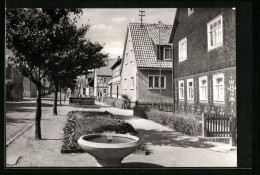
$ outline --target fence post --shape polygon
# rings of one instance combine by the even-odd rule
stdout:
[[[135,101],[135,106],[138,106],[138,101],[139,100]]]
[[[233,116],[229,118],[229,122],[230,134],[229,132],[230,136],[230,145],[233,146],[237,146],[236,130],[236,117]]]
[[[202,116],[202,135],[203,137],[207,137],[207,113],[204,113],[203,111]]]

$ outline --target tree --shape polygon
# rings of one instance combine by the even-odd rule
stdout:
[[[48,62],[49,66],[48,67],[48,73],[47,75],[50,81],[54,84],[55,90],[55,95],[53,109],[53,114],[57,115],[57,101],[58,91],[66,87],[70,86],[72,82],[74,82],[78,75],[86,74],[88,69],[98,68],[105,65],[103,60],[108,56],[105,54],[101,53],[102,48],[103,48],[100,44],[96,43],[92,43],[84,39],[82,35],[79,35],[78,39],[71,39],[67,42],[68,46],[65,45],[56,52],[58,53],[53,53]],[[66,36],[71,35],[71,37],[76,36],[77,30],[73,32],[67,33],[66,30],[63,32]],[[62,28],[59,29],[62,31]],[[66,28],[68,27],[63,26]]]
[[[6,9],[6,42],[7,48],[13,52],[15,56],[12,60],[19,69],[23,76],[27,77],[36,85],[37,89],[36,116],[35,114],[35,140],[41,139],[41,112],[42,114],[41,105],[41,86],[42,88],[41,80],[47,75],[49,70],[48,67],[49,66],[48,61],[50,57],[50,54],[54,53],[60,48],[59,44],[54,45],[53,41],[56,35],[56,33],[59,29],[59,25],[62,21],[68,24],[71,20],[69,15],[73,13],[77,17],[81,13],[82,13],[81,9]],[[72,20],[76,20],[76,17],[75,18]]]

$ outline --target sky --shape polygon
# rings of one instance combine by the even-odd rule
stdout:
[[[145,15],[143,18],[143,22],[152,24],[157,23],[160,21],[164,24],[173,25],[176,9],[174,8],[142,8],[144,9],[138,8],[104,8],[100,9],[94,8],[96,9],[83,9],[83,13],[80,18],[77,22],[77,25],[80,26],[83,24],[90,24],[90,28],[85,37],[89,39],[93,42],[98,42],[102,45],[104,45],[102,52],[109,54],[109,58],[117,58],[118,56],[122,57],[124,43],[126,35],[127,25],[130,22],[140,22],[139,18],[139,10],[145,10]]]

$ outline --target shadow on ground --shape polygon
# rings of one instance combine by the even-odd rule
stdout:
[[[9,124],[14,123],[12,124],[19,123],[30,123],[35,121],[35,119],[33,118],[16,118],[6,117],[6,123]],[[47,120],[51,120],[49,119],[41,119],[42,121]]]
[[[150,163],[136,162],[131,162],[129,163],[122,163],[122,167],[125,168],[160,168],[165,167],[157,164]]]
[[[185,138],[181,133],[173,131],[167,131],[149,130],[137,129],[138,134],[143,142],[147,143],[151,143],[152,145],[165,146],[183,147],[186,148],[190,147],[197,148],[209,148],[214,146],[214,145],[206,143],[199,141],[194,141],[192,137]]]

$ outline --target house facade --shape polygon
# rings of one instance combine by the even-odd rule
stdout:
[[[121,74],[120,76],[121,60],[122,60],[119,56],[117,60],[111,68],[112,72],[112,77],[109,83],[110,87],[109,91],[110,93],[110,97],[116,98],[120,98],[121,96]]]
[[[103,101],[104,98],[110,95],[109,88],[109,81],[111,80],[112,76],[112,70],[110,69],[114,63],[118,60],[114,59],[106,59],[105,62],[105,66],[101,67],[102,68],[95,69],[94,74],[94,95],[98,100]]]
[[[122,61],[121,66],[121,78],[122,94],[128,95],[132,102],[139,102],[160,103],[160,98],[163,103],[172,103],[173,100],[172,97],[172,50],[171,46],[168,42],[172,29],[172,25],[156,24],[149,24],[133,23],[129,23],[127,29],[125,42]]]
[[[236,19],[236,11],[230,8],[181,8],[177,10],[170,41],[173,45],[174,51],[174,82],[176,109],[180,111],[184,111],[200,113],[205,112],[220,112],[231,113],[236,112]]]

